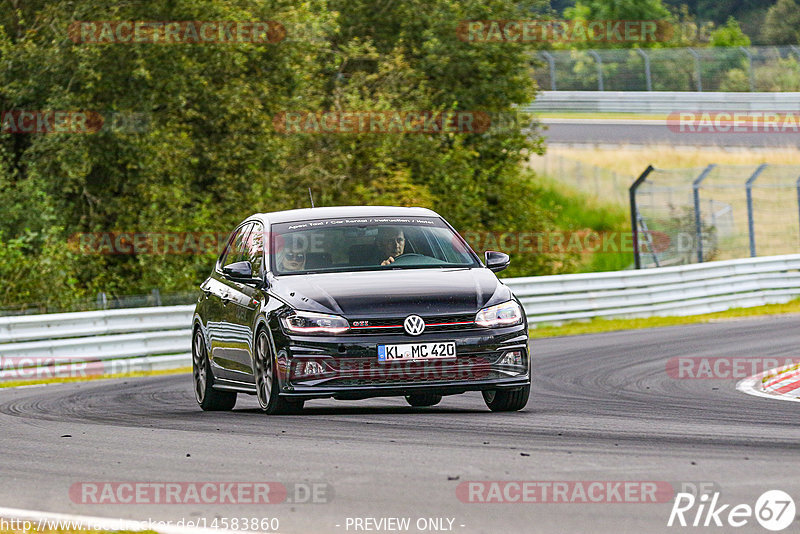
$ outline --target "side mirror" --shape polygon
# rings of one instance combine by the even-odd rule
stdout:
[[[252,271],[252,264],[248,261],[239,261],[227,265],[222,268],[223,274],[236,281],[245,282],[255,282]]]
[[[507,268],[510,263],[510,257],[505,253],[494,251],[485,251],[485,263],[487,268],[494,272],[499,272]]]

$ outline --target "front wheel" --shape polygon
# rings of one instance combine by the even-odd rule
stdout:
[[[271,415],[298,413],[302,411],[304,401],[289,401],[278,394],[279,384],[276,369],[275,360],[272,356],[266,331],[261,328],[256,338],[256,349],[254,370],[258,402],[262,410]]]
[[[220,391],[213,389],[214,378],[212,374],[203,336],[201,330],[196,328],[192,345],[194,390],[196,399],[202,410],[207,411],[228,411],[234,408],[237,398],[237,392]]]
[[[482,392],[484,400],[487,406],[491,411],[496,412],[518,411],[524,408],[528,402],[530,391],[530,384],[521,388],[516,389],[486,390]]]

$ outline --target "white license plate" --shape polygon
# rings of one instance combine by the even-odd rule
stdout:
[[[456,346],[455,342],[434,342],[430,343],[399,344],[389,345],[378,345],[378,362],[385,362],[407,360],[418,360],[456,358]]]

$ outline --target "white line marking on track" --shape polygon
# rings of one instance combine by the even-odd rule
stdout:
[[[152,522],[57,513],[0,507],[0,518],[10,519],[27,520],[38,530],[65,528],[69,530],[78,528],[82,529],[118,531],[123,530],[136,532],[150,530],[164,534],[242,534],[229,530],[171,525],[163,525],[161,521],[152,520]],[[63,527],[56,527],[59,522]]]

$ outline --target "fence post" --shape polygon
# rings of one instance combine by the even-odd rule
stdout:
[[[752,200],[752,185],[758,177],[767,166],[767,164],[765,163],[760,165],[752,175],[748,179],[746,183],[746,193],[747,205],[748,223],[749,237],[750,253],[751,257],[756,257],[756,247],[754,231],[753,203]]]
[[[755,92],[755,88],[753,66],[752,55],[748,49],[743,46],[739,46],[740,50],[746,55],[748,62],[748,68],[749,80],[750,92]]]
[[[154,288],[151,292],[153,298],[154,306],[161,306],[161,299],[160,292],[158,288]]]
[[[694,58],[695,66],[695,71],[697,80],[696,85],[697,83],[697,91],[702,93],[702,85],[700,63],[700,55],[692,48],[690,46],[687,50],[691,53]]]
[[[541,51],[541,55],[544,56],[548,63],[549,67],[551,86],[551,91],[556,91],[556,73],[554,59],[552,55],[546,51]]]
[[[648,55],[640,48],[634,48],[637,52],[644,60],[645,71],[646,89],[648,91],[652,91],[652,84],[651,75],[650,60]]]
[[[598,81],[598,91],[604,91],[604,84],[602,68],[602,60],[598,53],[594,50],[590,50],[586,51],[595,59],[597,65]]]
[[[107,307],[107,297],[104,291],[97,294],[97,304],[98,308],[105,310]]]
[[[651,165],[648,166],[629,188],[629,196],[631,216],[632,232],[632,242],[635,267],[637,270],[641,268],[641,260],[639,255],[638,224],[638,214],[636,202],[636,192],[639,186],[644,182],[646,178],[655,168]]]
[[[709,164],[693,182],[693,195],[695,214],[695,236],[697,244],[698,258],[699,263],[703,263],[703,252],[702,229],[699,190],[702,182],[716,166],[716,164]]]

